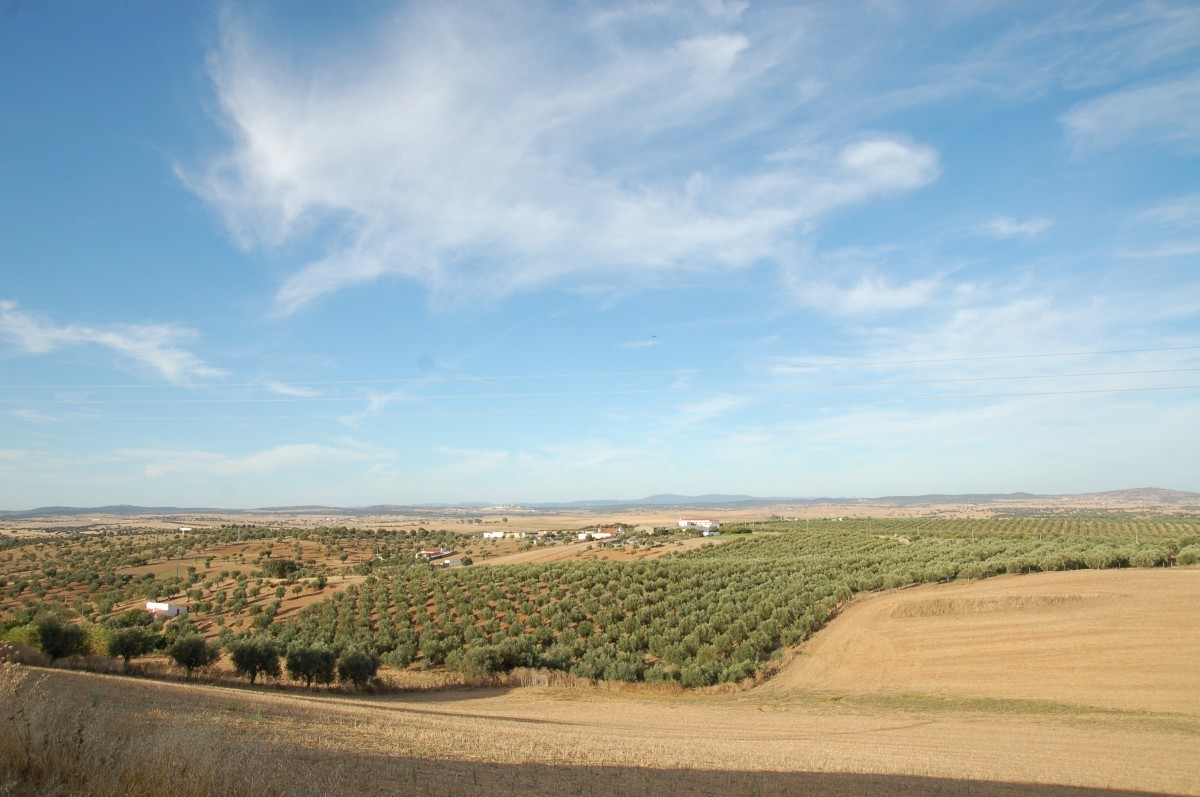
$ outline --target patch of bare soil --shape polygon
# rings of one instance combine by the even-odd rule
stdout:
[[[851,603],[834,623],[813,638],[795,662],[763,688],[773,691],[795,689],[894,694],[911,693],[1018,700],[1039,700],[1125,710],[1200,713],[1200,690],[1194,676],[1200,669],[1200,569],[1176,568],[1045,573],[920,587],[866,596]]]

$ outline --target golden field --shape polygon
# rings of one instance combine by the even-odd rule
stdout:
[[[59,671],[8,668],[4,672],[4,794],[328,794],[332,793],[466,795],[503,794],[1020,794],[1073,795],[1127,792],[1200,795],[1200,569],[1053,572],[919,587],[857,598],[768,683],[745,691],[655,691],[650,687],[536,687],[457,690],[368,697],[168,683]]]

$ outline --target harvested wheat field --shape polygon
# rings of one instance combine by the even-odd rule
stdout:
[[[554,687],[455,691],[365,698],[160,683],[66,672],[29,670],[19,689],[13,668],[4,675],[14,695],[30,694],[29,674],[66,702],[54,717],[78,753],[65,758],[105,761],[105,771],[85,787],[90,794],[119,794],[137,787],[137,740],[150,738],[196,757],[186,783],[159,767],[146,793],[209,794],[236,792],[407,794],[814,794],[1093,795],[1120,792],[1200,794],[1200,570],[1123,570],[1042,574],[883,592],[855,601],[773,680],[753,690],[733,693],[654,693],[646,690]],[[29,713],[53,713],[53,698],[30,698]],[[4,754],[18,762],[22,750],[9,734]]]

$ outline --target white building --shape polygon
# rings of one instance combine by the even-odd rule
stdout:
[[[146,604],[146,611],[158,617],[170,618],[187,614],[188,607],[181,605],[148,601]]]
[[[720,528],[720,522],[716,520],[708,518],[682,518],[678,521],[680,529],[697,528],[706,531],[716,530]]]
[[[482,535],[484,539],[501,539],[505,537],[505,532],[501,531],[485,531]]]

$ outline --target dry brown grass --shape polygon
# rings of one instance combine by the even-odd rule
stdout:
[[[770,690],[813,689],[856,693],[911,693],[982,697],[1004,700],[1044,700],[1123,710],[1185,712],[1200,718],[1200,688],[1195,679],[1200,660],[1200,569],[1179,568],[1048,573],[919,587],[869,596],[853,601],[838,620],[812,640],[794,666],[769,685]]]
[[[144,794],[271,793],[271,787],[290,794],[651,794],[680,795],[785,794],[1100,795],[1110,790],[1200,795],[1200,689],[1195,680],[1194,640],[1200,633],[1200,571],[1088,572],[1002,579],[881,594],[850,605],[779,677],[761,688],[727,695],[596,688],[565,684],[358,697],[184,685],[50,670],[41,696],[26,679],[24,705],[40,712],[55,744],[39,746],[34,767],[22,755],[21,721],[10,717],[4,729],[5,782],[21,784],[10,793],[116,793]],[[1054,634],[1066,640],[1051,652],[1062,668],[1078,667],[1077,688],[1040,691],[992,681],[1011,668],[1025,681],[1050,668],[1040,650]],[[136,744],[150,738],[159,756],[169,749],[197,775],[191,791],[138,771],[161,762]],[[897,605],[950,597],[966,606],[1001,606],[981,612],[894,617]],[[922,641],[916,667],[955,657],[957,677],[936,666],[914,681],[900,640]],[[1162,674],[1173,678],[1175,702],[1162,706],[1155,685]],[[1092,636],[1109,649],[1135,626],[1145,627],[1097,663]],[[85,740],[79,755],[59,755],[55,750],[81,735]],[[859,636],[886,641],[875,647],[857,646]],[[838,668],[849,671],[849,685],[830,676]],[[1041,600],[1070,595],[1098,596],[1082,600]],[[1117,637],[1104,637],[1103,628],[1116,624]],[[1042,636],[1023,635],[1028,628],[1045,628]],[[9,691],[0,704],[20,703]],[[219,779],[239,777],[232,788]]]
[[[1002,611],[1015,611],[1056,605],[1079,600],[1101,597],[1097,595],[1070,594],[1066,595],[1013,595],[979,598],[954,598],[942,597],[923,600],[908,600],[896,606],[890,615],[895,618],[946,616]]]

